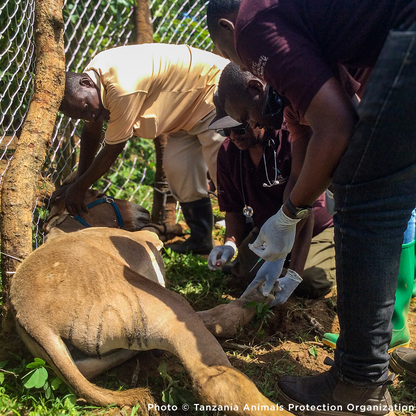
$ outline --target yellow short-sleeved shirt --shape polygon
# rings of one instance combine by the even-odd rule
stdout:
[[[190,129],[200,120],[215,108],[213,101],[213,93],[217,86],[222,69],[230,62],[212,53],[183,45],[158,44],[156,43],[117,47],[100,53],[90,62],[85,71],[93,80],[100,89],[103,106],[111,112],[105,137],[106,144],[115,144],[125,142],[133,135],[149,139],[153,139],[161,134]]]

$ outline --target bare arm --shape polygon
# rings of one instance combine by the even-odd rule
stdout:
[[[290,194],[291,202],[296,206],[311,206],[315,201],[330,185],[332,176],[344,153],[352,136],[358,117],[349,97],[335,78],[330,78],[321,88],[312,100],[306,113],[305,118],[312,130],[312,136],[308,145],[303,165],[298,178]],[[265,222],[256,240],[250,247],[257,255],[269,261],[274,261],[284,256],[292,249],[295,240],[297,220],[289,213],[286,204],[275,215]]]
[[[245,226],[245,219],[244,215],[240,212],[226,212],[225,218],[226,228],[224,242],[231,241],[235,243],[237,247],[241,244],[243,237],[244,230]]]
[[[302,170],[308,147],[312,135],[312,131],[310,131],[310,134],[304,136],[298,139],[292,143],[291,150],[292,158],[290,175],[286,186],[284,192],[284,200],[289,196],[297,182],[300,174]]]
[[[295,242],[292,249],[291,253],[290,268],[294,270],[301,276],[303,275],[304,268],[309,251],[310,248],[314,225],[314,218],[313,214],[306,219],[300,222],[303,225],[297,231]]]
[[[103,121],[89,122],[85,121],[81,134],[81,142],[80,157],[77,175],[79,177],[86,172],[86,171],[91,165],[94,159],[99,147],[102,137]]]
[[[331,78],[323,86],[314,97],[305,115],[307,121],[313,132],[305,157],[304,163],[296,183],[290,194],[291,201],[296,206],[312,205],[315,200],[323,193],[330,184],[333,173],[346,149],[358,118],[351,101],[335,78]],[[285,214],[290,214],[284,209]]]
[[[114,145],[106,145],[93,161],[89,167],[76,181],[68,190],[65,197],[66,207],[71,215],[75,215],[79,214],[83,211],[88,212],[88,211],[84,203],[85,193],[92,184],[106,173],[124,148],[125,142]]]
[[[296,226],[296,233],[295,242],[291,252],[291,268],[297,272],[302,277],[305,262],[309,251],[312,235],[314,223],[313,214],[306,219],[299,222]],[[291,173],[284,194],[284,201],[289,196],[297,181],[303,166],[307,150],[312,134],[312,129],[310,133],[292,142],[292,158]]]
[[[103,125],[103,121],[89,122],[85,120],[81,134],[80,158],[76,178],[78,179],[81,175],[87,171],[95,157],[99,147],[101,140]],[[51,197],[52,204],[56,199],[65,198],[71,183],[69,184],[65,184],[54,192]]]

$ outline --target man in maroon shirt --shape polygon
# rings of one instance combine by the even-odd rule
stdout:
[[[289,133],[286,128],[280,130],[252,128],[247,125],[223,130],[227,137],[220,148],[217,159],[217,191],[220,210],[225,212],[226,231],[224,245],[215,247],[211,252],[208,259],[208,267],[212,270],[221,269],[222,265],[233,257],[238,246],[238,261],[231,269],[231,273],[234,277],[233,285],[244,290],[255,277],[261,265],[258,261],[259,257],[247,247],[256,239],[259,229],[283,204],[286,185],[290,182],[291,160],[291,145]],[[295,294],[315,299],[328,293],[335,279],[335,266],[332,217],[326,209],[325,194],[314,203],[313,214],[298,226],[299,230],[290,257],[290,268],[298,273],[303,279],[297,288]],[[247,235],[247,218],[251,219],[252,228]],[[222,76],[227,75],[228,65]]]
[[[288,405],[320,405],[315,415],[331,414],[331,409],[327,405],[336,406],[338,416],[354,413],[353,406],[362,405],[366,415],[392,415],[391,398],[387,389],[389,356],[387,352],[391,336],[391,323],[403,235],[412,210],[416,204],[416,121],[411,109],[416,108],[416,9],[414,0],[255,0],[211,0],[208,9],[208,23],[211,35],[221,53],[269,84],[284,104],[289,104],[300,117],[305,119],[312,133],[298,179],[282,209],[265,223],[252,249],[267,261],[282,257],[291,249],[297,222],[308,213],[313,202],[332,182],[336,205],[335,228],[337,265],[338,313],[341,330],[335,353],[335,364],[330,370],[314,377],[284,377],[279,380],[280,400]],[[340,65],[355,68],[374,68],[357,111],[353,105],[335,70]],[[225,110],[239,122],[249,122],[254,128],[260,121],[247,112],[233,115],[226,105]]]

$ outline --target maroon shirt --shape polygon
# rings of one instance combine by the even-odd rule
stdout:
[[[340,64],[354,68],[373,67],[390,30],[401,22],[414,11],[416,0],[255,0],[242,0],[236,24],[235,38],[237,53],[250,71],[270,84],[282,95],[288,99],[296,111],[303,117],[312,99],[327,80],[333,76],[337,76],[335,68]]]
[[[267,129],[266,136],[274,139],[277,146],[277,166],[284,180],[281,184],[271,187],[263,187],[263,183],[267,183],[263,158],[256,169],[248,151],[241,151],[227,137],[220,148],[217,159],[217,189],[219,206],[221,211],[230,212],[243,212],[245,203],[253,208],[253,221],[256,226],[261,227],[265,221],[277,212],[283,203],[283,195],[291,167],[291,152],[290,137],[287,130],[276,131]],[[314,205],[315,223],[314,235],[318,234],[328,227],[333,225],[332,218],[327,211],[324,197],[320,197]],[[265,151],[269,180],[274,180],[274,158],[272,146],[266,146]]]

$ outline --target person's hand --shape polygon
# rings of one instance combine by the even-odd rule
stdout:
[[[85,189],[77,185],[76,181],[75,183],[71,185],[68,189],[65,194],[65,201],[66,207],[70,215],[74,216],[79,215],[83,212],[88,212],[88,208],[87,208],[85,203],[86,191]]]
[[[295,240],[296,225],[301,219],[292,219],[286,215],[281,207],[279,211],[265,222],[261,228],[257,238],[249,247],[256,255],[270,262],[280,259],[285,258],[292,248]]]
[[[62,186],[61,187],[53,192],[51,196],[50,201],[52,204],[57,200],[63,198],[65,198],[66,191],[68,190],[71,184],[67,184]]]
[[[273,262],[265,261],[258,271],[255,277],[241,296],[243,297],[256,288],[263,284],[264,284],[262,291],[263,296],[267,297],[272,290],[281,290],[273,287],[274,286],[282,272],[283,267],[285,259],[284,257],[283,259],[279,259]]]
[[[215,246],[210,253],[208,259],[208,268],[214,271],[219,270],[221,267],[232,259],[236,252],[236,245],[232,241],[228,241],[223,245]]]
[[[304,280],[292,269],[288,269],[285,276],[278,279],[279,286],[281,290],[276,293],[275,298],[269,305],[270,308],[276,305],[279,305],[285,303],[289,297],[300,283]]]

